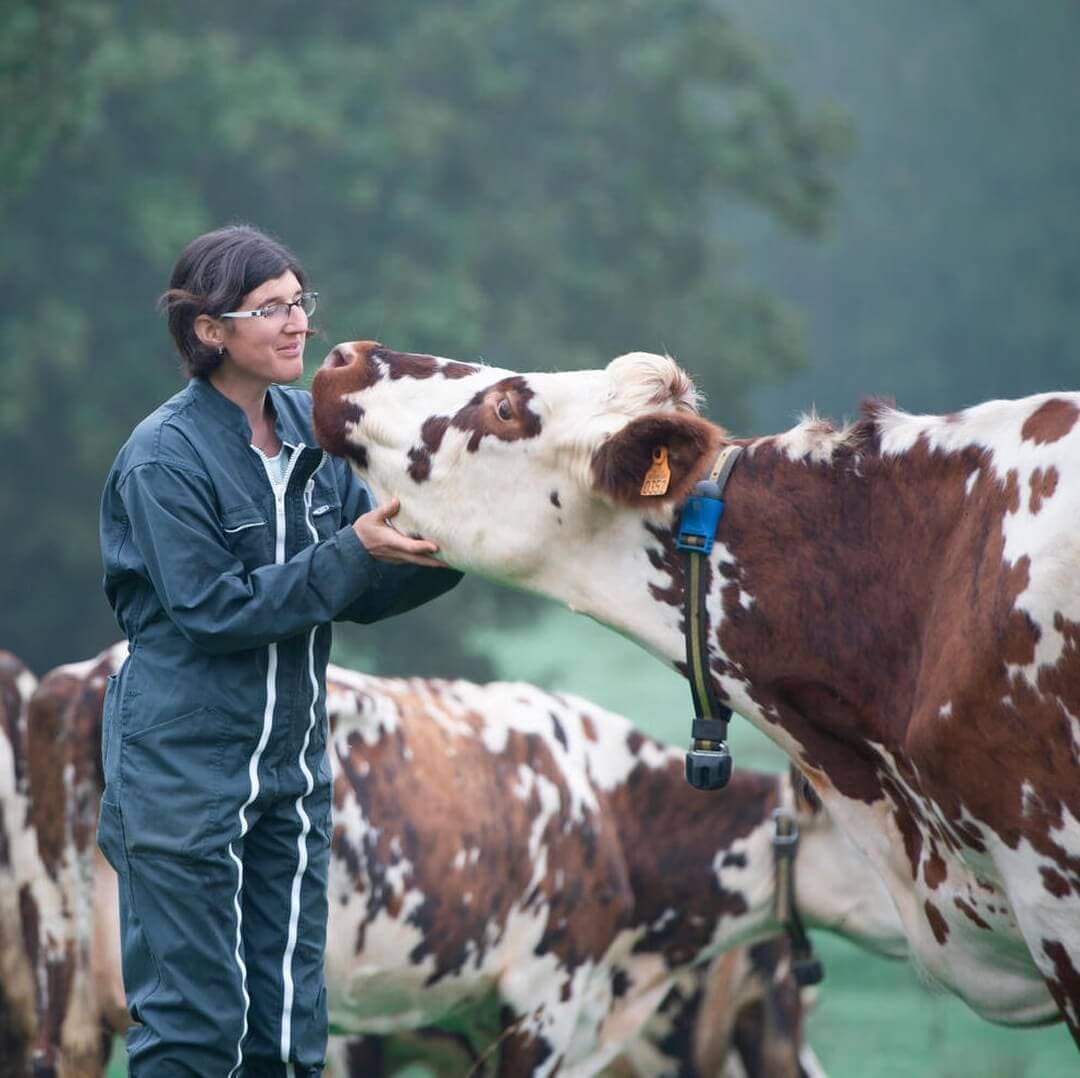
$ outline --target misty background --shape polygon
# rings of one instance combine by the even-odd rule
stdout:
[[[391,347],[527,370],[600,366],[626,350],[670,351],[707,394],[706,415],[740,435],[780,430],[811,409],[838,420],[856,415],[864,397],[888,396],[908,411],[950,411],[985,399],[1073,387],[1080,350],[1080,7],[1069,0],[906,0],[626,0],[474,0],[249,4],[7,0],[0,58],[0,426],[7,464],[0,482],[4,553],[0,579],[0,641],[41,675],[56,664],[92,656],[119,636],[101,591],[96,508],[106,470],[132,426],[182,385],[156,302],[180,247],[199,232],[240,220],[274,232],[297,252],[321,298],[307,379],[336,340],[376,337]],[[470,579],[439,604],[381,625],[338,629],[335,658],[377,673],[520,678],[589,696],[666,740],[684,741],[691,706],[684,682],[611,632],[546,603]],[[810,1037],[830,1074],[1051,1076],[1075,1068],[1075,1054],[1061,1029],[1014,1033],[980,1023],[956,1001],[928,993],[912,972],[826,942],[828,971]],[[773,747],[736,720],[736,764],[781,767]]]

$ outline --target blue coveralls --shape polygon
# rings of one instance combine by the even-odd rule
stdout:
[[[129,1068],[135,1078],[317,1075],[324,1063],[327,1017],[323,970],[331,797],[324,682],[333,618],[369,622],[398,613],[446,591],[461,578],[457,572],[389,565],[371,559],[350,524],[373,504],[369,493],[344,462],[313,448],[310,394],[274,385],[269,391],[280,440],[294,447],[282,485],[276,490],[242,410],[198,377],[137,427],[118,455],[104,489],[100,519],[105,591],[130,645],[130,656],[108,687],[104,710],[103,753],[106,782],[97,833],[100,847],[119,875],[123,975],[134,1026],[128,1036]]]

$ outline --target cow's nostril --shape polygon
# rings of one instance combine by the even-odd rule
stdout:
[[[334,369],[348,366],[352,361],[352,356],[351,351],[339,345],[330,351],[323,361],[322,367],[325,369]]]

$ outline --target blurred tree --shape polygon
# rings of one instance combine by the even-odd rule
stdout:
[[[600,365],[623,350],[664,348],[681,357],[733,424],[744,418],[748,388],[791,371],[804,357],[799,325],[779,303],[740,280],[737,253],[715,239],[710,225],[732,205],[752,205],[801,235],[817,235],[826,220],[834,170],[850,144],[847,124],[834,113],[804,114],[751,39],[706,0],[654,0],[613,5],[515,0],[329,2],[302,9],[273,0],[236,12],[202,0],[186,3],[94,4],[93,62],[86,76],[36,56],[34,32],[23,32],[24,49],[0,51],[6,65],[35,72],[32,79],[4,72],[5,84],[35,87],[15,128],[5,114],[4,146],[37,132],[0,204],[7,257],[0,269],[0,432],[16,465],[5,473],[0,499],[9,534],[0,602],[1,641],[38,669],[97,650],[117,635],[99,588],[96,505],[104,472],[133,423],[179,386],[163,323],[153,317],[154,303],[180,245],[202,230],[233,220],[253,221],[294,245],[322,294],[326,340],[376,336],[389,344],[526,369]],[[482,618],[529,610],[470,582],[438,609],[361,635],[380,670],[485,675],[485,659],[464,653],[462,605],[483,604]],[[22,18],[44,6],[16,0]]]
[[[828,242],[810,247],[781,234],[760,216],[736,231],[755,276],[806,311],[814,362],[782,386],[753,393],[760,429],[775,429],[815,401],[824,414],[852,414],[865,394],[890,394],[907,410],[942,412],[985,400],[1076,386],[1080,350],[1080,73],[1074,45],[1080,37],[1080,6],[1071,0],[1042,0],[1036,6],[989,0],[976,5],[919,0],[894,5],[821,0],[809,5],[780,0],[721,0],[722,6],[760,35],[775,63],[804,95],[834,100],[853,116],[860,147],[845,175],[845,191]]]

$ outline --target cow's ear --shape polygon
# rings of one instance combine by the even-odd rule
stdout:
[[[620,504],[647,508],[685,499],[693,485],[707,473],[718,451],[724,435],[722,429],[696,416],[680,413],[656,412],[633,420],[606,440],[593,454],[592,473],[595,488]],[[651,494],[643,493],[643,486],[654,491],[664,486],[663,493]],[[655,482],[645,485],[646,476]]]

